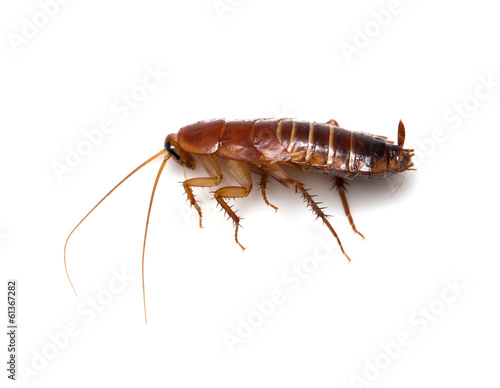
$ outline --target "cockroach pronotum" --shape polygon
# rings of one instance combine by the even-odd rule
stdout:
[[[277,210],[266,198],[266,184],[269,176],[301,195],[316,217],[321,219],[336,239],[342,252],[349,260],[336,233],[323,210],[299,181],[291,178],[282,166],[331,175],[342,201],[345,213],[354,232],[365,238],[356,228],[348,206],[345,191],[345,180],[382,178],[408,170],[414,170],[412,161],[413,149],[404,149],[405,131],[403,123],[399,121],[397,145],[385,137],[344,130],[334,119],[324,123],[300,121],[289,119],[266,119],[231,121],[216,119],[198,122],[181,128],[176,134],[169,134],[165,140],[165,148],[141,164],[124,178],[93,207],[68,235],[64,248],[64,264],[69,281],[75,293],[66,265],[66,249],[69,238],[78,227],[112,192],[137,171],[158,157],[165,155],[154,182],[147,215],[142,254],[142,282],[145,319],[147,323],[144,277],[144,259],[149,220],[155,191],[161,174],[168,159],[173,156],[178,164],[194,170],[196,158],[201,162],[209,177],[189,178],[182,183],[189,202],[199,212],[199,225],[202,226],[202,212],[193,193],[193,187],[217,187],[224,179],[219,159],[225,159],[228,171],[240,185],[219,188],[214,193],[214,198],[235,225],[235,241],[244,250],[238,239],[240,219],[226,200],[249,196],[252,186],[251,170],[260,174],[261,193],[266,204]]]

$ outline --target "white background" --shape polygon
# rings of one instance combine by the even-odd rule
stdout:
[[[500,65],[498,12],[489,1],[307,1],[136,1],[71,1],[66,4],[43,1],[1,2],[0,21],[4,37],[0,49],[1,206],[0,239],[2,296],[9,278],[17,279],[19,289],[18,380],[35,387],[62,386],[85,387],[96,382],[99,386],[344,387],[498,386],[499,355],[499,259],[496,233],[499,123]],[[206,214],[204,229],[199,229],[197,215],[188,208],[182,188],[183,169],[171,160],[166,166],[155,200],[146,255],[146,280],[149,323],[144,325],[140,271],[143,233],[150,192],[160,160],[154,161],[115,192],[75,233],[68,246],[68,267],[79,296],[73,294],[63,267],[63,245],[69,232],[89,209],[117,182],[140,163],[162,149],[165,136],[190,123],[209,118],[251,118],[284,116],[321,122],[334,118],[345,128],[396,138],[398,120],[403,119],[407,130],[406,147],[416,148],[417,171],[408,172],[399,190],[390,197],[400,180],[351,184],[348,196],[354,219],[365,240],[353,234],[328,177],[294,173],[323,202],[352,262],[348,264],[335,244],[326,261],[317,262],[318,238],[329,240],[328,230],[309,212],[298,195],[273,181],[268,186],[269,200],[280,208],[277,213],[263,203],[258,190],[234,204],[243,218],[240,240],[248,249],[243,253],[233,240],[233,228],[210,199],[210,190],[196,190]],[[240,320],[259,316],[253,301],[268,300],[274,289],[283,292],[282,303],[245,339],[230,350],[224,340],[224,333],[236,334]],[[114,122],[114,131],[106,134],[59,180],[54,168],[87,140],[83,132],[95,130],[105,118]],[[149,68],[168,73],[127,116],[117,111],[123,94],[138,93]],[[295,266],[305,265],[311,272],[294,291],[283,280]],[[132,277],[122,289],[114,279],[116,272]],[[394,345],[401,333],[407,333],[406,346]],[[0,349],[0,360],[7,359],[6,337]],[[87,303],[98,296],[101,302],[95,310]],[[447,282],[461,285],[453,294]],[[2,366],[2,387],[7,373]]]

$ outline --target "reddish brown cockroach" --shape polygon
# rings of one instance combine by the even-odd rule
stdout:
[[[261,175],[261,191],[265,203],[277,210],[275,206],[269,203],[266,196],[266,184],[269,176],[302,195],[306,203],[336,238],[343,254],[350,260],[323,210],[299,181],[292,179],[281,166],[288,166],[307,171],[314,171],[332,176],[342,201],[344,210],[355,233],[365,238],[356,228],[350,213],[345,193],[345,180],[383,178],[412,168],[413,149],[403,149],[405,131],[403,123],[399,122],[397,145],[383,137],[345,130],[333,119],[324,124],[286,119],[267,119],[232,121],[219,119],[199,122],[183,127],[175,134],[167,135],[165,142],[165,148],[137,167],[100,200],[69,234],[64,247],[64,264],[68,278],[75,292],[66,265],[66,249],[68,241],[75,230],[101,202],[134,173],[159,156],[165,155],[155,180],[148,211],[143,245],[142,264],[142,280],[145,317],[146,313],[144,277],[144,258],[149,219],[155,191],[160,176],[168,159],[173,156],[179,164],[191,169],[195,168],[195,157],[201,162],[209,177],[188,178],[183,183],[190,204],[197,209],[202,227],[202,212],[193,194],[192,187],[216,187],[222,182],[223,175],[219,159],[225,159],[228,170],[240,186],[228,186],[217,189],[214,193],[214,198],[234,222],[236,243],[245,250],[238,240],[239,218],[226,199],[248,197],[252,187],[251,169]]]

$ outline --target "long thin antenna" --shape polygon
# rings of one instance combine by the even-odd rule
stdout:
[[[75,288],[72,283],[67,267],[66,256],[66,251],[68,242],[70,238],[74,232],[87,217],[118,187],[136,172],[156,158],[163,154],[166,150],[162,150],[144,162],[136,168],[124,178],[115,186],[95,205],[80,221],[73,229],[68,236],[65,243],[64,248],[64,264],[66,273],[71,286],[76,296],[77,294]]]
[[[150,216],[151,211],[153,202],[154,196],[160,176],[164,168],[166,163],[171,156],[171,154],[167,154],[164,159],[160,167],[155,180],[153,188],[149,205],[146,223],[145,230],[143,246],[142,261],[142,277],[143,299],[145,319],[145,323],[147,324],[146,301],[145,291],[144,270],[144,263],[146,243],[148,229]]]

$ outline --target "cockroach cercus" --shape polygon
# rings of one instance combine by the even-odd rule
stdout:
[[[177,133],[169,134],[165,140],[165,148],[141,164],[123,179],[92,208],[70,233],[64,246],[64,263],[67,276],[74,291],[66,263],[66,250],[69,239],[78,226],[118,187],[132,175],[153,160],[162,156],[163,160],[154,183],[148,210],[143,244],[142,263],[142,281],[145,318],[147,324],[144,278],[144,258],[149,220],[155,191],[161,174],[167,161],[172,157],[181,165],[194,170],[196,159],[201,162],[208,176],[188,179],[182,183],[189,202],[199,212],[199,225],[202,226],[202,212],[193,193],[193,187],[215,187],[221,184],[223,177],[220,161],[225,160],[229,172],[240,186],[219,187],[214,193],[214,199],[234,222],[236,243],[244,250],[238,239],[240,218],[228,203],[228,199],[248,197],[252,187],[251,170],[260,175],[261,193],[266,204],[277,210],[266,198],[266,184],[269,176],[302,196],[317,218],[321,219],[336,239],[342,252],[349,260],[336,233],[323,210],[304,187],[302,183],[290,177],[282,166],[292,167],[305,171],[312,171],[332,176],[336,187],[341,198],[345,213],[354,232],[365,238],[356,228],[348,206],[345,191],[345,180],[382,178],[408,170],[413,170],[413,149],[404,149],[405,131],[403,123],[399,121],[397,145],[385,137],[344,130],[334,119],[324,123],[300,121],[289,119],[226,120],[215,119],[195,123],[181,128]]]

